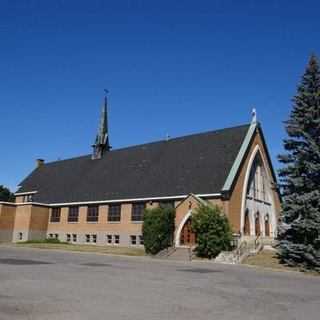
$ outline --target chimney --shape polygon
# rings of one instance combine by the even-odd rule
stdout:
[[[38,168],[42,166],[44,164],[45,160],[43,159],[37,159],[36,162],[36,167]]]

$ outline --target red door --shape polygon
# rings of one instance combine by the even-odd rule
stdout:
[[[191,218],[189,218],[184,225],[181,231],[180,240],[180,244],[183,245],[192,246],[196,244],[196,235],[192,230],[191,226],[192,222],[191,223]]]

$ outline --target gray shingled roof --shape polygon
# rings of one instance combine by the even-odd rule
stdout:
[[[190,193],[199,194],[219,193],[221,190],[248,130],[250,125],[245,125],[236,127],[181,137],[165,141],[161,141],[109,151],[100,160],[91,160],[91,155],[82,156],[77,158],[48,163],[36,169],[21,183],[21,187],[17,192],[39,191],[34,196],[34,201],[45,203],[62,203],[142,198],[186,195]]]

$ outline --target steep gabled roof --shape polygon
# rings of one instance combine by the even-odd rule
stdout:
[[[103,158],[98,160],[92,160],[90,155],[45,164],[36,169],[21,183],[21,187],[18,192],[38,191],[33,197],[34,202],[51,203],[63,203],[128,199],[177,196],[191,194],[208,194],[221,192],[223,186],[238,154],[247,133],[250,125],[244,125],[235,127],[176,138],[168,141],[161,141],[120,149],[113,150],[104,154]]]

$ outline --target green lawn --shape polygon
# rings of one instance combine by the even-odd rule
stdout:
[[[138,248],[130,247],[132,248],[113,246],[108,246],[86,245],[81,245],[62,243],[57,243],[35,242],[22,242],[15,244],[15,246],[42,249],[50,249],[70,251],[83,252],[88,252],[104,254],[122,255],[133,256],[144,256],[145,254],[144,248]]]

